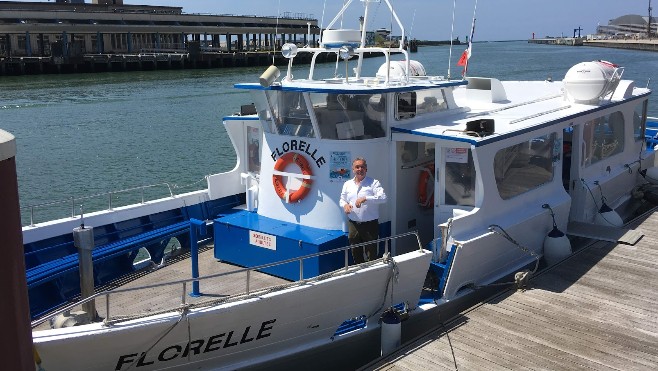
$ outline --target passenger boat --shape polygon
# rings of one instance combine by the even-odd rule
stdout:
[[[189,303],[186,286],[203,299],[197,285],[211,278],[226,279],[228,272],[145,287],[144,298],[172,290],[183,298],[166,309],[123,316],[112,314],[109,299],[129,292],[121,289],[93,294],[83,302],[104,298],[106,305],[90,313],[70,312],[77,303],[51,311],[80,293],[76,250],[71,231],[80,224],[79,216],[26,226],[23,231],[33,324],[33,339],[39,366],[47,370],[100,369],[230,369],[277,365],[336,366],[348,348],[367,360],[380,353],[379,330],[390,325],[404,327],[408,336],[430,328],[441,317],[445,320],[483,287],[510,282],[522,285],[540,264],[552,265],[570,256],[573,247],[565,234],[583,235],[582,230],[618,231],[643,202],[640,196],[651,191],[649,183],[658,177],[652,148],[648,148],[645,136],[649,90],[622,78],[623,68],[605,61],[583,62],[569,69],[563,81],[502,81],[478,76],[455,80],[426,75],[422,65],[410,59],[403,42],[398,49],[368,48],[362,30],[331,29],[353,1],[349,0],[324,32],[319,47],[284,45],[281,52],[290,60],[284,74],[271,66],[257,82],[235,85],[251,92],[255,105],[243,107],[243,114],[226,117],[223,122],[239,160],[232,171],[208,176],[205,190],[84,215],[84,225],[93,226],[96,247],[92,253],[95,283],[102,284],[134,269],[134,251],[145,245],[156,264],[162,262],[167,240],[177,236],[183,245],[195,245],[203,233],[214,241],[213,255],[218,261],[244,267],[232,273],[246,275],[244,292],[227,296],[207,295],[205,300]],[[380,207],[380,259],[353,265],[346,235],[346,218],[338,203],[344,181],[352,177],[351,162],[359,156],[368,160],[368,174],[381,181],[389,200]],[[314,77],[314,62],[306,74],[293,65],[297,53],[335,54],[346,75],[325,79]],[[363,53],[380,52],[386,60],[378,71],[362,72]],[[274,287],[250,289],[250,279],[259,272],[284,279]],[[373,0],[364,0],[366,21]],[[40,329],[49,318],[56,328]],[[349,365],[358,366],[363,359],[353,359]],[[397,20],[389,0],[383,0]]]

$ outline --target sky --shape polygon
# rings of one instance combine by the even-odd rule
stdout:
[[[598,24],[607,25],[609,20],[628,14],[648,15],[649,0],[477,0],[475,41],[519,40],[532,38],[533,32],[537,38],[548,36],[573,36],[574,29],[582,27],[582,35],[594,33]],[[423,40],[447,40],[453,35],[463,41],[470,32],[476,0],[390,0],[405,28],[406,35]],[[198,13],[275,16],[286,12],[312,15],[323,25],[327,25],[341,7],[344,0],[138,0],[124,0],[124,4],[179,6],[186,13]],[[368,29],[391,28],[391,14],[382,0],[380,4],[374,3]],[[360,0],[354,0],[351,11],[344,20],[344,28],[358,28],[358,17],[364,12]],[[658,0],[653,0],[653,15],[658,17]],[[456,2],[454,29],[452,31],[453,6]],[[399,35],[399,28],[394,26],[393,33]]]

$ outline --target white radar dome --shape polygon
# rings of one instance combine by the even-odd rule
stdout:
[[[616,88],[621,78],[623,72],[623,68],[609,62],[603,61],[595,61],[591,62],[583,62],[571,67],[566,74],[563,82],[569,99],[577,103],[597,103],[600,99],[613,92]]]
[[[390,78],[400,78],[406,76],[406,61],[390,61]],[[426,76],[426,72],[424,66],[420,62],[413,60],[409,61],[410,76]],[[385,62],[379,69],[376,74],[377,77],[384,78],[386,77],[386,70],[387,66]]]

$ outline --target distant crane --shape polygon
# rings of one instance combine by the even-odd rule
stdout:
[[[576,32],[578,32],[578,38],[581,38],[581,32],[583,29],[579,26],[578,28],[574,29],[573,39],[574,38],[576,38]]]
[[[652,22],[652,13],[651,0],[649,0],[648,15],[648,16],[647,35],[650,40],[651,38],[652,32],[651,28]]]

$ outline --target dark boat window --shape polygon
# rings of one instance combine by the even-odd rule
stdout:
[[[494,172],[496,184],[501,198],[505,200],[537,188],[549,182],[553,179],[554,170],[553,161],[560,153],[561,148],[555,146],[556,140],[556,134],[547,135],[522,142],[500,150],[496,154],[494,160]]]
[[[417,108],[416,104],[417,100],[417,96],[416,92],[406,92],[397,94],[396,110],[395,115],[397,120],[402,120],[412,118],[416,116],[417,112]]]
[[[475,191],[476,171],[471,150],[467,148],[445,148],[445,205],[471,206],[475,206]]]
[[[624,147],[624,117],[622,111],[617,111],[610,114],[596,118],[585,123],[583,130],[583,139],[585,143],[585,157],[583,162],[585,166],[589,166],[623,151]]]
[[[345,94],[311,93],[310,97],[322,139],[349,140],[360,140],[384,137],[385,133],[386,102],[383,94]]]
[[[302,137],[315,137],[314,131],[304,96],[302,92],[272,91],[267,91],[266,93],[277,133],[283,135]]]

